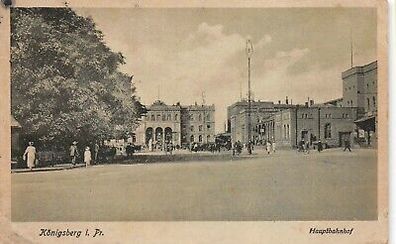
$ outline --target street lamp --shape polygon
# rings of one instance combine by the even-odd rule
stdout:
[[[251,154],[251,149],[250,151],[251,144],[250,146],[251,140],[251,88],[250,73],[251,75],[250,69],[250,65],[251,57],[253,53],[253,46],[249,38],[246,42],[246,50],[248,69],[248,136],[249,150],[249,154]]]

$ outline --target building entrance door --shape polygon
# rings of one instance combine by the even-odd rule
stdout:
[[[339,132],[339,147],[344,147],[345,145],[345,140],[347,140],[345,139],[350,140],[350,138],[351,132]]]

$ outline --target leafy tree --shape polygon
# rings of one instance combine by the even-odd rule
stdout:
[[[141,116],[146,111],[135,95],[135,88],[130,76],[119,71],[119,66],[125,62],[123,54],[114,52],[106,45],[101,31],[97,29],[92,19],[77,15],[73,10],[65,8],[12,8],[11,13],[12,22],[11,31],[11,104],[13,116],[22,124],[25,137],[35,140],[44,147],[63,146],[75,140],[85,143],[122,135],[136,127]]]

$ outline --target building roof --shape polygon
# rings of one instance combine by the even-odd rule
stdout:
[[[377,69],[377,61],[374,61],[370,63],[365,65],[359,66],[355,66],[343,72],[342,73],[342,79],[344,79],[354,74],[358,74],[356,73],[363,74]]]
[[[22,127],[18,121],[11,115],[11,127],[18,128],[22,128]]]

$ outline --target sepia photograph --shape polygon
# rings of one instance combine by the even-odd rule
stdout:
[[[235,0],[231,1],[167,0],[94,0],[43,1],[39,0],[0,1],[0,201],[0,243],[214,243],[354,243],[359,244],[392,243],[389,203],[390,198],[388,180],[393,171],[391,165],[391,114],[388,108],[391,75],[390,28],[388,12],[392,7],[386,1],[368,0],[335,0],[273,1]]]
[[[378,103],[377,80],[377,12],[375,8],[189,8],[77,8],[15,7],[11,9],[11,218],[13,222],[86,221],[330,221],[338,220],[371,221],[378,219],[377,193]]]

